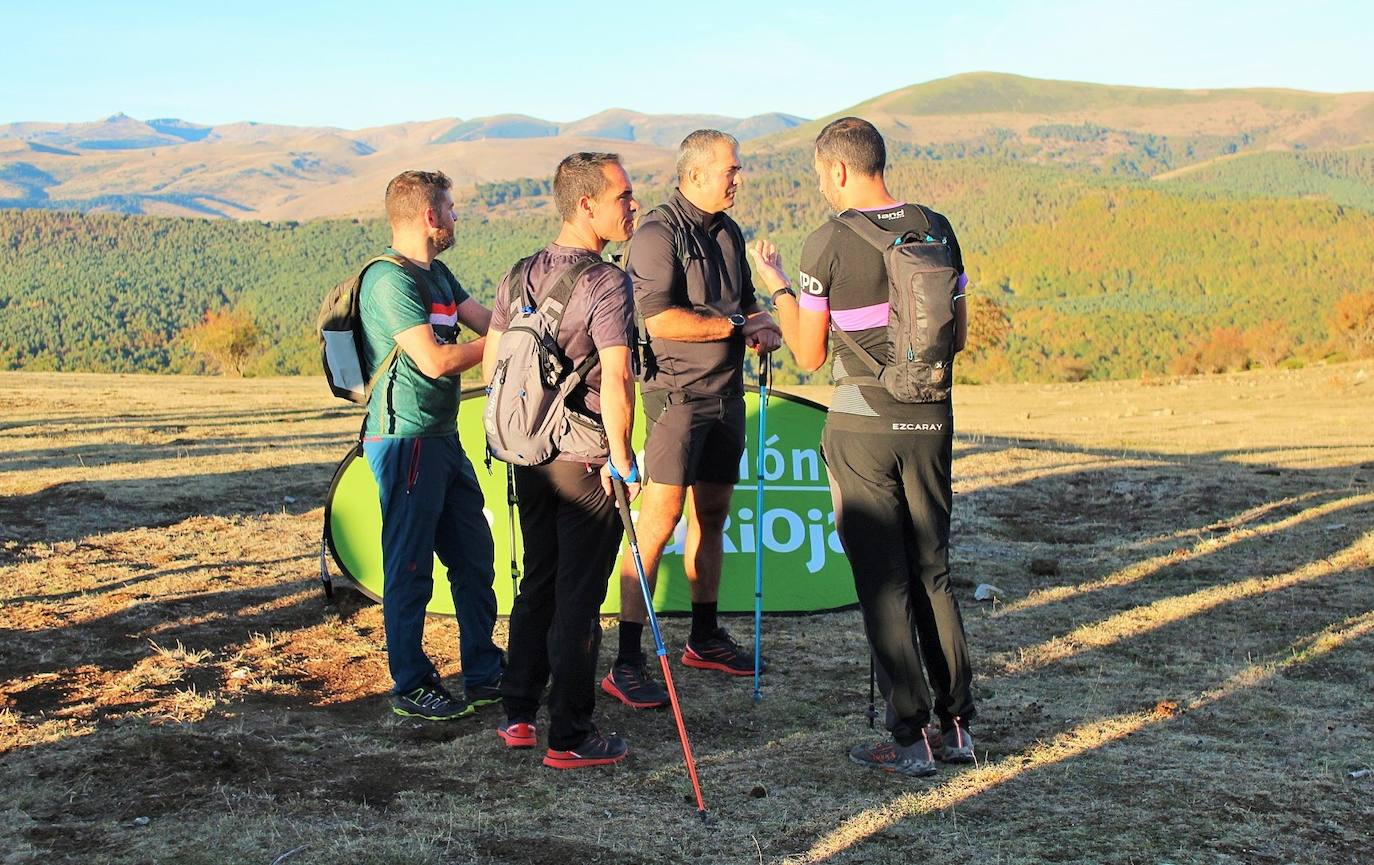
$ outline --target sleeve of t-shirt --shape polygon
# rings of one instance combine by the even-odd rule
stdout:
[[[364,277],[360,300],[360,313],[364,330],[374,330],[394,339],[396,335],[415,326],[430,323],[429,310],[424,307],[418,287],[404,270],[388,263],[380,263],[370,267]]]
[[[588,329],[597,350],[613,347],[630,346],[634,324],[634,293],[630,277],[623,271],[611,264],[596,266],[586,278],[592,280],[592,303],[589,310]]]
[[[798,302],[801,308],[816,311],[828,312],[834,258],[831,241],[833,234],[831,223],[827,223],[810,234],[804,243],[801,257]]]
[[[471,297],[450,269],[440,261],[435,260],[435,265],[439,268],[441,273],[447,278],[448,285],[451,289],[454,295],[454,301],[455,305],[460,305]]]
[[[509,290],[510,270],[503,276],[496,292],[493,304],[491,321],[489,326],[503,332],[509,329],[510,324],[509,315]]]
[[[655,220],[644,223],[633,237],[626,263],[626,270],[632,282],[634,301],[641,315],[646,319],[672,308],[686,306],[684,301],[673,296],[673,287],[677,262],[677,254],[674,248],[674,233],[671,227],[662,221]]]

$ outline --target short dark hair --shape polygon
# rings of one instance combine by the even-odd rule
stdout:
[[[562,220],[571,221],[576,213],[579,200],[584,196],[594,198],[602,193],[609,184],[603,168],[608,165],[621,165],[620,155],[608,152],[576,152],[565,157],[559,164],[555,173],[553,184],[555,201]]]
[[[441,206],[443,192],[451,189],[452,183],[449,177],[440,171],[430,171],[408,170],[394,177],[387,185],[385,196],[385,206],[389,221],[393,224],[406,221],[422,215],[426,209]]]
[[[840,161],[857,173],[867,176],[878,176],[884,173],[886,162],[886,150],[884,140],[874,125],[861,118],[849,116],[838,119],[825,126],[816,139],[815,146],[817,155],[826,162]]]

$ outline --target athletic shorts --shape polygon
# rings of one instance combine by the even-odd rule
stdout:
[[[734,485],[739,479],[739,464],[745,448],[745,415],[743,397],[720,398],[689,395],[680,392],[652,391],[643,395],[645,415],[648,420],[644,458],[644,474],[651,482],[689,487],[699,481]]]

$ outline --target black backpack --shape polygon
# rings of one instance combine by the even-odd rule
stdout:
[[[889,283],[889,305],[888,336],[893,348],[892,362],[884,366],[847,333],[832,326],[836,334],[872,372],[872,376],[845,376],[839,383],[879,384],[897,401],[905,403],[939,402],[948,398],[952,384],[955,330],[954,311],[959,277],[946,238],[933,238],[931,213],[924,206],[919,208],[927,223],[925,230],[894,233],[879,227],[861,213],[850,209],[834,217],[882,252]]]
[[[413,279],[419,291],[424,309],[429,310],[431,303],[430,293],[424,276],[418,267],[407,259],[396,255],[384,254],[371,259],[353,276],[338,283],[327,292],[317,317],[316,330],[319,340],[324,374],[333,395],[356,403],[367,404],[374,386],[391,367],[401,353],[399,345],[395,345],[369,378],[363,374],[363,337],[360,316],[360,295],[363,278],[369,267],[378,262],[388,262],[404,269]],[[456,282],[437,259],[432,266],[437,265],[452,286]]]

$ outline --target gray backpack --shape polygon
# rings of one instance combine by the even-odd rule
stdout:
[[[501,337],[492,378],[487,390],[484,424],[490,455],[508,463],[525,466],[544,464],[562,453],[593,459],[604,459],[608,452],[607,436],[599,420],[571,409],[566,401],[600,361],[596,351],[574,369],[557,341],[560,325],[578,279],[598,261],[581,260],[560,274],[548,294],[539,300],[527,276],[531,259],[520,261],[507,276],[510,290],[509,327]]]
[[[895,400],[905,403],[939,402],[949,398],[952,381],[955,330],[954,313],[958,280],[947,238],[933,238],[930,211],[920,208],[928,223],[925,230],[898,234],[884,230],[857,211],[849,210],[835,217],[882,252],[889,280],[889,309],[888,336],[893,348],[892,362],[884,366],[846,332],[834,327],[835,333],[874,374],[870,376],[845,376],[839,383],[881,385]]]

